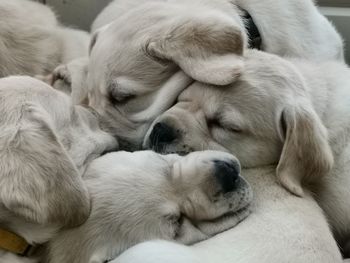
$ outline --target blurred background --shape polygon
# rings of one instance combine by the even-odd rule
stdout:
[[[112,0],[36,0],[52,7],[56,12],[62,22],[68,26],[77,27],[85,30],[90,31],[90,25],[99,12]],[[318,0],[321,12],[325,14],[334,24],[338,28],[339,32],[343,35],[346,45],[349,46],[346,53],[348,63],[350,64],[350,0]]]

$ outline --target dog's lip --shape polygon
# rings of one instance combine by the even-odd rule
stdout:
[[[219,219],[223,217],[230,216],[235,216],[239,215],[239,214],[244,212],[249,211],[251,206],[249,202],[248,204],[241,208],[235,211],[230,211],[224,214],[218,218],[214,220],[216,220]]]
[[[197,223],[202,222],[207,222],[214,223],[219,220],[225,217],[233,217],[237,216],[242,213],[249,211],[250,211],[251,205],[249,202],[248,204],[243,207],[242,207],[239,209],[234,211],[230,211],[217,217],[210,220],[205,220],[197,222]]]
[[[224,217],[233,217],[237,216],[242,213],[249,211],[250,211],[251,205],[249,202],[248,204],[247,204],[243,207],[242,207],[239,209],[234,211],[230,211],[214,219],[209,221],[214,222],[223,218]]]

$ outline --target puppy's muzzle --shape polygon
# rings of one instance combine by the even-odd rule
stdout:
[[[239,173],[240,175],[240,166],[238,162],[230,161],[215,160],[214,163],[214,175],[221,187],[224,194],[230,192],[232,192],[238,189],[241,183]]]

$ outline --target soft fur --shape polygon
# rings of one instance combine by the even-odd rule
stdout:
[[[68,96],[55,90],[41,81],[28,77],[10,77],[0,79],[0,150],[0,227],[24,237],[31,244],[41,244],[52,238],[59,229],[80,225],[88,218],[90,211],[90,198],[81,177],[89,163],[106,151],[110,151],[118,146],[117,142],[114,137],[101,130],[102,123],[94,111],[78,106],[73,106]],[[14,262],[16,256],[0,251],[0,262]],[[18,258],[19,263],[27,259]]]
[[[150,129],[144,143],[145,148],[149,147],[164,153],[175,152],[187,153],[194,150],[211,149],[227,151],[236,155],[244,167],[255,167],[269,164],[278,163],[276,173],[281,184],[293,193],[300,196],[304,195],[304,187],[312,189],[320,205],[324,210],[338,240],[341,244],[350,236],[350,209],[348,205],[350,198],[350,178],[348,174],[350,157],[350,121],[350,109],[349,105],[350,93],[350,70],[345,64],[334,62],[314,63],[298,59],[287,61],[276,56],[261,52],[251,51],[246,54],[244,61],[244,69],[235,82],[224,89],[197,82],[181,94],[176,105],[157,119],[154,124],[159,123],[156,129]],[[158,127],[167,127],[166,133],[173,133],[171,140],[159,139],[164,137],[164,130]]]
[[[69,28],[59,25],[54,14],[51,9],[39,3],[27,0],[0,0],[0,77],[19,74],[33,76],[38,74],[43,75],[49,74],[55,67],[62,63],[66,63],[73,59],[87,55],[90,38],[89,34],[83,31]]]
[[[82,58],[75,59],[66,64],[62,64],[55,68],[51,74],[44,76],[35,76],[39,79],[45,82],[50,85],[56,89],[61,91],[72,97],[71,98],[74,105],[88,105],[89,103],[88,99],[87,78],[88,57],[80,57]]]
[[[343,262],[340,253],[330,231],[323,213],[308,191],[303,199],[292,195],[281,187],[275,177],[275,167],[264,167],[266,168],[243,169],[242,174],[249,182],[253,188],[254,196],[251,215],[236,227],[198,244],[188,247],[164,241],[157,241],[147,242],[134,247],[124,253],[111,263],[214,263],[255,263],[259,262],[268,263],[279,263],[283,262],[302,263],[334,263]]]
[[[192,83],[193,79],[201,82],[223,86],[232,83],[242,68],[242,56],[247,48],[247,34],[245,30],[240,7],[248,10],[253,17],[263,37],[263,50],[283,56],[293,56],[316,60],[343,60],[343,45],[340,37],[333,27],[319,12],[311,0],[278,1],[264,0],[244,0],[240,1],[208,0],[185,1],[179,0],[163,1],[119,0],[106,7],[94,23],[93,30],[97,30],[93,37],[88,79],[90,105],[103,115],[111,119],[115,134],[120,138],[122,149],[139,149],[143,138],[152,120],[174,103],[178,94]]]
[[[188,5],[188,9],[197,8],[191,4],[193,3],[217,9],[228,14],[233,17],[237,25],[242,26],[241,9],[248,11],[253,18],[263,38],[263,44],[262,49],[267,52],[290,57],[300,57],[313,60],[344,60],[343,44],[341,37],[327,19],[320,13],[312,0],[295,0],[291,1],[285,0],[280,1],[266,0],[197,0],[189,2],[185,0],[114,0],[102,10],[93,23],[91,28],[91,32],[95,32],[104,26],[109,24],[116,20],[121,18],[124,14],[145,4],[153,3],[161,5],[166,1],[171,9],[172,3]],[[246,34],[244,27],[240,27],[241,32]]]
[[[232,155],[225,153],[208,151],[193,153],[185,157],[181,157],[177,155],[160,155],[150,151],[133,153],[123,152],[111,153],[99,158],[92,162],[84,176],[84,181],[89,190],[92,201],[92,209],[88,220],[79,227],[60,232],[47,246],[46,256],[43,262],[56,263],[66,262],[73,263],[102,263],[114,258],[129,247],[146,240],[158,239],[173,240],[186,244],[192,244],[205,239],[233,227],[249,214],[248,206],[252,198],[252,193],[250,187],[244,179],[239,176],[240,168],[238,161]],[[232,187],[227,188],[231,183]]]

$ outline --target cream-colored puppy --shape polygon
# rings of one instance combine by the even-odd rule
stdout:
[[[90,211],[90,198],[81,177],[89,163],[106,151],[110,151],[118,146],[116,139],[103,130],[103,123],[94,111],[78,106],[73,106],[69,97],[61,92],[56,91],[45,83],[29,77],[9,77],[0,79],[0,215],[0,229],[1,233],[0,248],[0,262],[26,262],[25,258],[18,257],[9,252],[5,252],[4,248],[13,248],[15,253],[22,253],[31,245],[43,244],[49,240],[63,227],[69,227],[76,226],[82,223],[88,218]],[[10,232],[15,233],[16,237],[12,238]]]
[[[62,231],[47,245],[45,256],[42,262],[47,263],[60,263],[64,262],[85,263],[101,263],[111,260],[128,248],[143,241],[156,239],[175,240],[184,244],[191,244],[200,241],[231,228],[248,216],[249,212],[248,206],[252,199],[252,193],[249,185],[240,175],[240,166],[236,158],[229,154],[221,152],[206,151],[193,153],[185,157],[174,155],[161,155],[151,151],[143,152],[121,152],[111,153],[97,159],[91,163],[84,176],[84,183],[88,187],[92,202],[92,209],[88,220],[82,225],[76,228]]]
[[[254,194],[254,199],[251,207],[252,211],[251,215],[236,227],[200,243],[188,247],[164,241],[155,241],[143,243],[128,250],[111,263],[191,263],[258,263],[279,263],[283,262],[300,263],[341,263],[342,259],[339,250],[328,226],[322,211],[308,191],[303,199],[292,195],[281,187],[276,179],[275,172],[275,167],[263,167],[265,168],[242,169],[242,174],[248,181],[252,187]]]
[[[295,0],[291,1],[285,0],[280,1],[262,0],[196,0],[191,2],[183,0],[114,0],[105,7],[97,17],[93,23],[91,28],[91,32],[95,32],[102,27],[118,19],[126,13],[143,5],[153,3],[161,5],[166,2],[172,8],[171,4],[176,3],[176,4],[187,5],[188,9],[195,8],[192,4],[194,3],[225,12],[233,17],[235,26],[240,26],[239,30],[249,39],[253,41],[255,36],[248,35],[254,32],[247,32],[250,28],[249,21],[244,11],[248,12],[254,21],[262,39],[261,49],[267,52],[290,57],[300,57],[313,60],[344,60],[343,43],[341,37],[332,25],[318,10],[313,0]]]
[[[17,74],[34,76],[35,75],[45,75],[51,73],[54,68],[62,63],[66,63],[73,59],[87,55],[90,38],[89,34],[83,31],[69,28],[59,25],[52,10],[45,6],[36,2],[25,0],[0,0],[0,14],[1,18],[0,27],[0,77]]]
[[[303,197],[303,187],[311,187],[320,205],[324,210],[338,240],[341,244],[350,236],[350,209],[348,205],[350,198],[350,178],[348,174],[350,159],[350,103],[350,70],[345,64],[334,62],[314,63],[297,59],[286,61],[276,56],[261,52],[252,51],[247,53],[244,59],[244,69],[235,82],[224,89],[196,82],[179,96],[178,103],[155,121],[144,142],[144,147],[167,153],[174,152],[187,153],[194,150],[211,149],[227,151],[236,155],[244,167],[256,167],[264,165],[278,163],[276,172],[280,182],[293,193]]]
[[[243,65],[241,57],[247,48],[248,38],[244,24],[247,23],[240,8],[247,10],[253,16],[262,36],[262,48],[266,51],[280,55],[302,57],[314,60],[330,60],[343,59],[342,42],[339,35],[328,21],[319,13],[311,0],[277,1],[262,0],[227,1],[223,0],[167,1],[129,1],[122,0],[114,2],[104,10],[94,24],[94,28],[101,27],[93,36],[88,78],[90,105],[103,115],[111,119],[114,132],[120,139],[122,148],[134,150],[139,149],[143,138],[151,122],[174,103],[179,93],[191,84],[193,80],[216,85],[229,85],[242,70]],[[122,10],[128,11],[121,15]],[[112,20],[109,25],[103,25]]]

